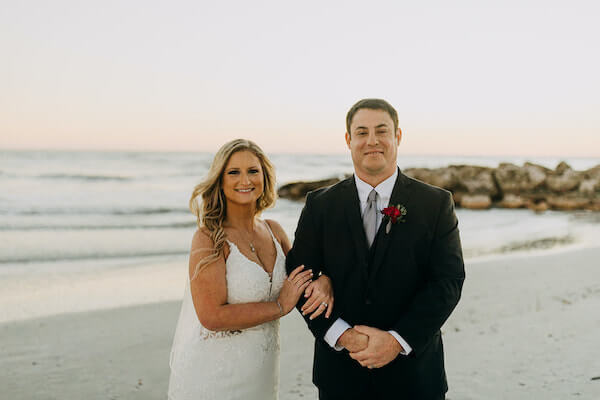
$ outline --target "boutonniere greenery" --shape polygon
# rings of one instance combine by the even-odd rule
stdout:
[[[402,204],[398,204],[398,205],[385,208],[380,212],[386,217],[387,217],[386,234],[390,232],[392,224],[396,224],[398,222],[402,223],[406,222],[407,209]]]

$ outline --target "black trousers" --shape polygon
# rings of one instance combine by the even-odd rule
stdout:
[[[376,390],[370,390],[366,392],[362,393],[357,393],[351,396],[345,395],[339,395],[327,393],[320,389],[319,390],[319,400],[445,400],[445,394],[441,395],[441,396],[429,399],[422,398],[416,399],[408,399],[400,393],[397,395],[388,395],[376,392]]]

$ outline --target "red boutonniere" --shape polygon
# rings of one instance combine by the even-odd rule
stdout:
[[[399,204],[397,205],[384,208],[381,212],[388,220],[386,227],[386,235],[390,232],[392,224],[396,224],[398,222],[404,223],[406,220],[405,216],[407,215],[407,210],[403,205]]]

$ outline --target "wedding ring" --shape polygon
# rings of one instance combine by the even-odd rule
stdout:
[[[328,304],[324,302],[323,302],[320,304],[326,307],[328,306]]]

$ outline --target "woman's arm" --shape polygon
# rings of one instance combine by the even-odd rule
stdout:
[[[295,305],[298,299],[310,282],[311,276],[311,270],[302,271],[303,267],[295,270],[285,282],[278,301],[281,307],[275,302],[260,302],[233,304],[227,304],[227,290],[225,260],[223,256],[207,266],[193,278],[196,264],[214,250],[214,244],[207,234],[199,230],[193,237],[190,255],[189,269],[191,294],[196,313],[201,324],[208,329],[213,331],[240,330],[259,325],[266,322],[274,320],[290,312]]]

